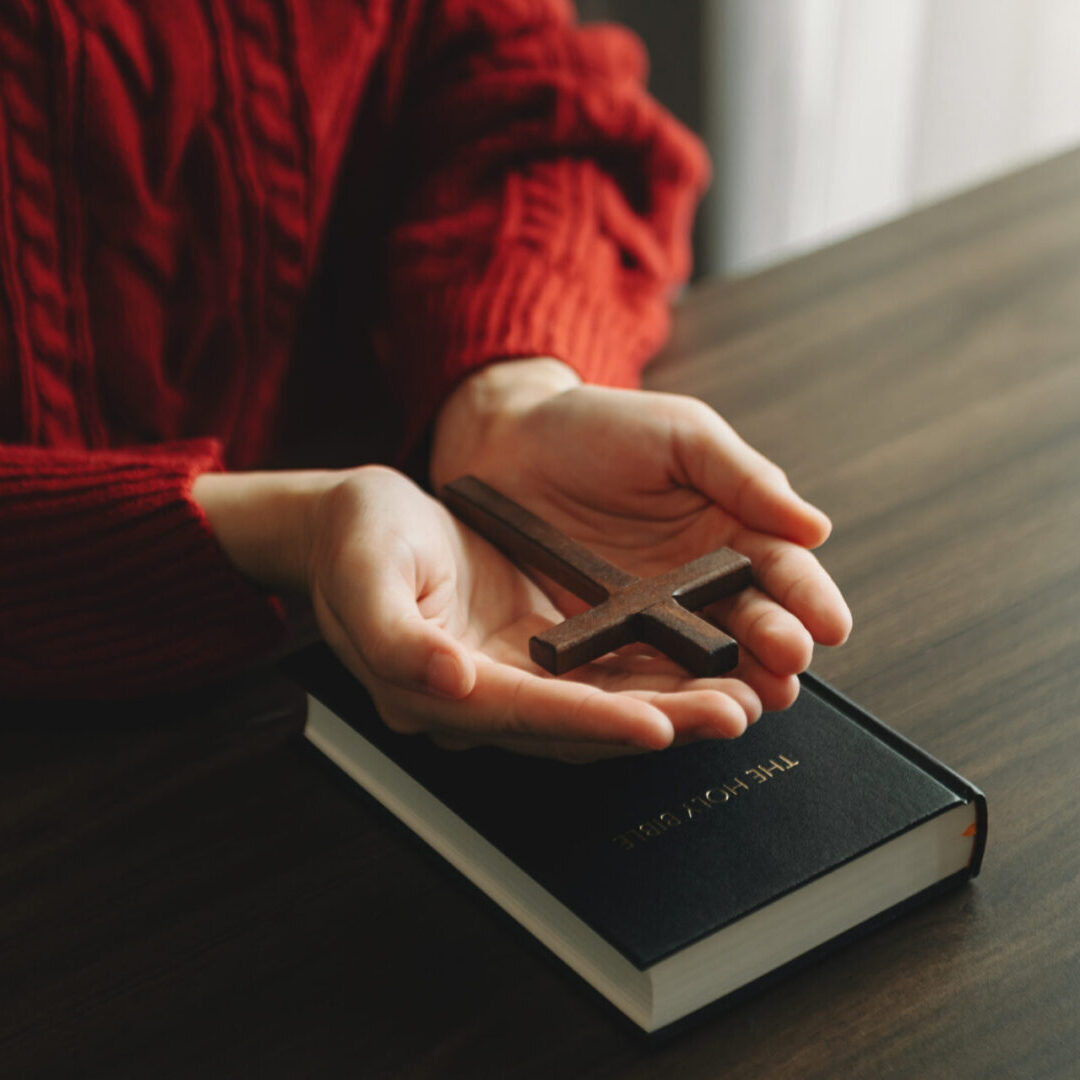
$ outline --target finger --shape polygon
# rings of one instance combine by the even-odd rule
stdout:
[[[728,676],[711,679],[697,679],[692,677],[678,664],[647,646],[629,647],[589,665],[591,681],[614,688],[625,683],[628,676],[632,676],[634,685],[640,689],[654,689],[670,692],[677,687],[689,688],[700,687],[723,691],[743,702],[750,723],[756,722],[762,711],[778,711],[789,707],[798,695],[800,684],[796,675],[778,675],[763,665],[744,643],[740,643],[738,664]],[[593,674],[592,670],[618,662],[623,669],[613,675]]]
[[[750,558],[756,583],[775,600],[802,622],[816,642],[825,645],[840,645],[848,638],[852,624],[851,613],[838,588],[814,556],[800,546],[744,528],[737,534],[730,546]]]
[[[582,764],[618,757],[639,755],[647,752],[644,748],[600,743],[559,741],[522,736],[497,738],[484,742],[457,735],[442,733],[432,733],[431,740],[445,750],[459,751],[491,746],[513,753],[529,756],[549,758],[572,764]]]
[[[677,738],[694,730],[702,737],[732,738],[740,734],[760,717],[763,707],[758,691],[743,679],[735,677],[700,678],[689,673],[678,663],[648,646],[639,645],[626,647],[579,668],[576,678],[613,692],[630,694],[651,703],[666,714],[672,722]]]
[[[631,690],[627,695],[649,703],[666,714],[671,721],[675,734],[674,742],[680,744],[703,739],[732,739],[744,733],[749,723],[755,722],[761,716],[762,706],[757,693],[743,681],[729,679],[723,681],[727,687],[726,691],[713,688],[667,693]],[[640,752],[642,748],[582,741],[556,740],[528,732],[485,737],[484,744],[495,745],[518,752],[578,761],[593,760],[598,757]],[[432,733],[433,742],[448,749],[466,749],[482,744],[473,734],[440,730]]]
[[[815,547],[823,543],[831,531],[831,523],[825,514],[794,492],[782,470],[743,440],[730,425],[711,409],[694,402],[686,422],[674,424],[676,455],[686,475],[686,481],[744,524],[762,532],[776,534],[804,547]]]
[[[794,615],[760,590],[751,587],[713,604],[706,609],[707,615],[736,639],[742,647],[750,650],[763,665],[780,676],[798,674],[809,666],[813,653],[813,638],[802,622]]]
[[[753,689],[760,699],[764,712],[780,711],[791,706],[797,698],[801,687],[798,677],[794,675],[777,675],[765,667],[747,649],[740,647],[740,661],[734,672],[738,677]]]
[[[382,682],[406,689],[453,698],[462,698],[471,691],[476,679],[475,664],[469,650],[443,629],[421,615],[417,606],[414,586],[396,569],[358,562],[346,585],[337,589],[332,598],[324,597],[328,609],[335,619],[344,641],[355,654],[354,661]]]
[[[676,738],[695,730],[702,737],[732,738],[740,734],[761,716],[762,703],[755,689],[738,678],[698,678],[689,674],[680,665],[661,655],[651,657],[638,653],[624,657],[621,651],[588,665],[579,677],[595,685],[649,702],[668,716],[675,730]]]
[[[665,713],[646,701],[606,691],[586,683],[540,676],[480,655],[476,657],[476,683],[467,697],[459,701],[428,699],[420,701],[417,695],[398,690],[394,708],[421,715],[425,726],[490,741],[494,737],[526,735],[555,740],[629,745],[658,750],[670,744],[675,732]]]
[[[724,680],[729,686],[728,690],[710,689],[695,689],[672,693],[661,693],[646,691],[628,692],[648,701],[667,715],[674,729],[676,739],[697,738],[712,738],[731,739],[743,734],[749,725],[760,717],[762,710],[760,699],[751,687],[737,680]]]

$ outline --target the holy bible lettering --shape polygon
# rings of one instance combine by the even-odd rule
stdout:
[[[738,775],[723,783],[716,784],[670,808],[666,809],[634,827],[613,837],[613,841],[625,850],[633,850],[636,844],[659,836],[673,827],[689,822],[703,820],[702,816],[718,806],[724,805],[741,793],[751,791],[750,785]],[[745,769],[745,775],[759,784],[765,783],[778,773],[783,773],[798,766],[799,762],[781,754],[765,763]]]

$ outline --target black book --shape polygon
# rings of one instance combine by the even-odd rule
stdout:
[[[946,887],[977,874],[986,840],[986,804],[982,792],[812,675],[804,675],[797,704],[784,712],[767,714],[743,736],[577,766],[487,749],[443,752],[422,736],[399,736],[382,725],[364,689],[319,645],[297,658],[290,670],[310,691],[306,738],[644,1030],[656,1031],[719,999],[753,992],[784,968],[812,958]]]

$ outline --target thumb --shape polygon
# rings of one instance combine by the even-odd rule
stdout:
[[[353,567],[348,586],[327,603],[343,634],[346,648],[374,678],[404,689],[455,699],[464,697],[471,692],[476,680],[476,663],[467,649],[449,633],[422,615],[417,605],[415,590],[398,570],[369,564],[365,567]]]

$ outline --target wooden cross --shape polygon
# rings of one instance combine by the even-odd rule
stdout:
[[[737,642],[689,609],[699,608],[752,584],[751,565],[746,557],[725,547],[655,577],[642,580],[614,566],[475,477],[465,476],[445,486],[441,498],[459,518],[521,564],[532,567],[594,606],[529,639],[530,657],[548,671],[559,675],[632,641],[652,645],[700,677],[710,677],[732,669],[739,659]]]

